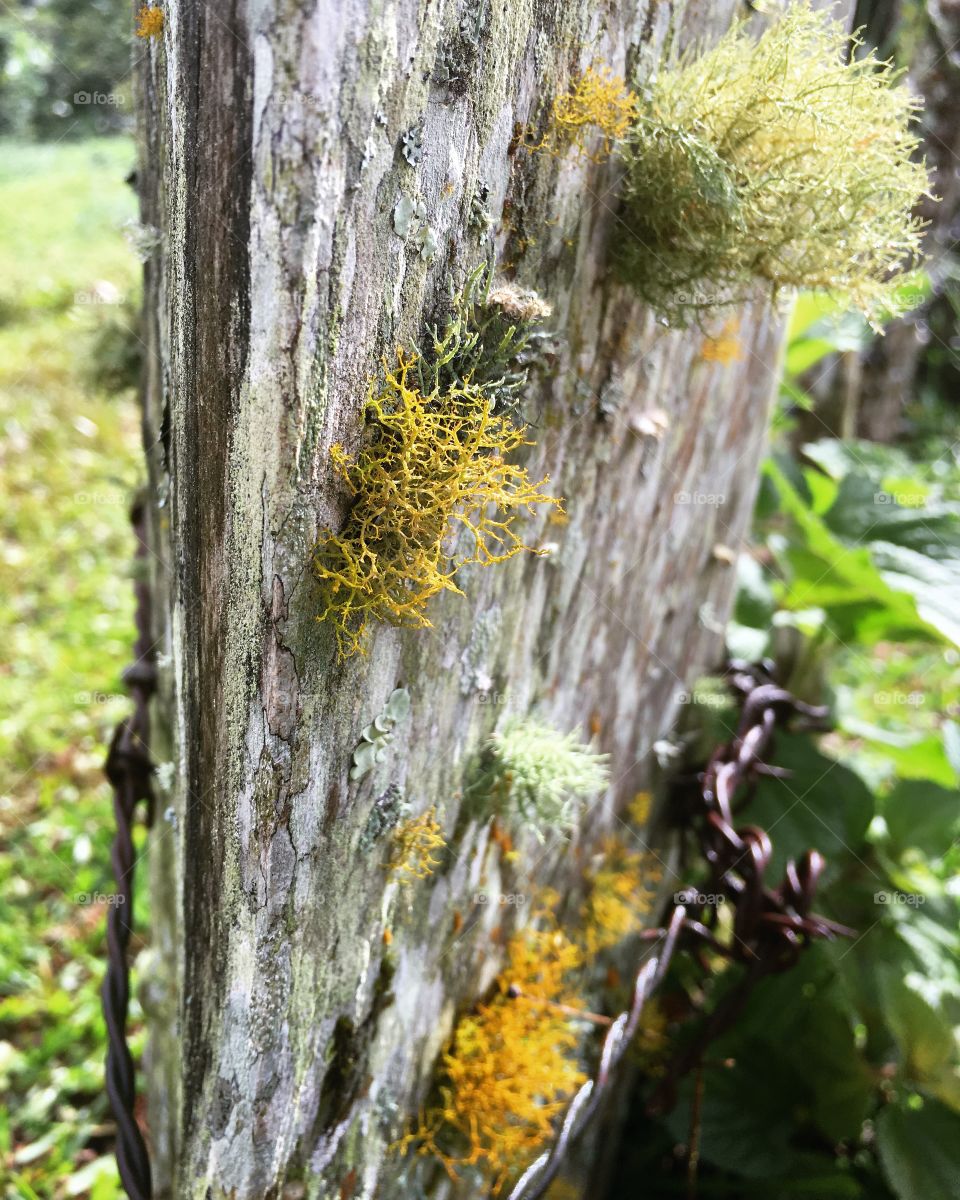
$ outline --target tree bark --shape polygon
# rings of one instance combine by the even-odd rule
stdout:
[[[461,793],[481,744],[498,723],[535,705],[563,730],[581,726],[611,758],[611,787],[574,833],[574,848],[591,849],[650,775],[651,745],[670,727],[680,691],[717,653],[735,582],[729,560],[749,525],[783,323],[763,302],[740,311],[740,360],[728,365],[704,360],[702,334],[668,329],[612,279],[611,246],[626,233],[617,215],[617,166],[518,151],[514,134],[594,59],[625,73],[655,62],[672,40],[718,34],[734,16],[735,2],[517,3],[483,0],[472,6],[355,0],[315,8],[286,0],[234,0],[223,6],[180,0],[164,7],[166,27],[141,66],[143,223],[160,237],[146,270],[147,376],[144,395],[154,602],[160,673],[153,742],[159,796],[150,852],[152,948],[140,971],[151,1030],[148,1116],[159,1197],[398,1196],[400,1164],[386,1147],[423,1096],[455,1016],[482,994],[500,967],[499,912],[476,903],[477,890],[506,891],[506,869],[487,825],[459,818]],[[559,361],[528,400],[536,444],[526,465],[567,500],[568,525],[532,520],[527,536],[554,552],[463,575],[465,597],[445,594],[430,604],[431,630],[374,629],[368,654],[339,663],[308,562],[319,530],[342,523],[348,500],[329,468],[330,445],[357,446],[368,382],[397,342],[416,341],[469,271],[483,259],[553,303]],[[451,845],[441,868],[414,889],[402,889],[357,845],[376,796],[396,782],[418,810],[436,803]],[[413,708],[384,762],[358,783],[347,778],[359,735],[398,685],[409,689]],[[519,842],[510,891],[573,886],[582,869],[568,842],[540,846],[532,836]],[[392,211],[403,194],[422,201],[439,247],[431,263],[393,229]],[[399,150],[403,133],[418,128],[423,157],[412,166]],[[478,231],[470,205],[483,196],[493,224]]]

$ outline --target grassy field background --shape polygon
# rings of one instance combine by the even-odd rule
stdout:
[[[135,162],[133,143],[117,137],[54,145],[0,144],[0,626],[6,631],[0,649],[0,1131],[4,1197],[107,1199],[121,1194],[111,1153],[112,1129],[103,1088],[104,1029],[97,995],[103,971],[105,894],[110,892],[111,800],[101,772],[110,727],[129,709],[120,678],[133,638],[128,509],[143,472],[135,394],[126,382],[130,341],[121,334],[127,308],[136,302],[141,267],[129,245],[137,201],[125,178]]]

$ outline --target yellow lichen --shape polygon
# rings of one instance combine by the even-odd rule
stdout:
[[[623,78],[615,75],[607,66],[590,66],[568,91],[554,99],[545,134],[538,141],[528,145],[528,150],[560,156],[573,147],[579,156],[598,163],[605,160],[612,152],[617,142],[625,136],[637,111],[637,98],[627,87]],[[590,145],[597,130],[603,136],[599,147]]]
[[[495,996],[460,1021],[443,1058],[443,1077],[439,1102],[422,1114],[418,1126],[400,1142],[403,1149],[416,1145],[418,1153],[436,1156],[454,1179],[463,1168],[476,1167],[485,1172],[497,1194],[511,1176],[525,1168],[553,1133],[553,1122],[585,1078],[576,1060],[577,1038],[569,1011],[579,1006],[566,978],[582,964],[581,950],[550,923],[518,932],[509,941],[507,966],[499,978]]]
[[[587,957],[592,958],[644,927],[645,919],[652,910],[656,894],[656,886],[662,878],[662,866],[653,851],[630,851],[617,840],[611,838],[603,842],[601,864],[590,879],[590,890],[582,912],[584,950]]]
[[[630,1049],[630,1057],[637,1065],[641,1066],[646,1074],[652,1077],[661,1076],[664,1072],[664,1064],[670,1044],[668,1032],[668,1017],[655,998],[648,1001],[643,1010],[642,1024]]]
[[[400,879],[403,884],[428,877],[441,860],[432,857],[434,850],[442,849],[446,844],[441,825],[437,819],[435,805],[419,816],[412,817],[400,824],[394,831],[392,850],[387,868],[391,875]]]
[[[429,598],[446,589],[462,595],[453,578],[468,562],[486,566],[506,561],[524,550],[534,553],[514,527],[516,513],[540,503],[559,506],[560,501],[539,490],[549,481],[531,482],[524,468],[507,463],[506,456],[527,444],[525,429],[490,411],[488,396],[468,381],[423,395],[413,373],[417,357],[397,349],[397,367],[387,370],[383,388],[371,388],[365,411],[371,435],[353,458],[338,444],[330,450],[334,465],[355,500],[342,533],[325,532],[317,545],[312,566],[327,591],[327,604],[319,619],[334,619],[341,657],[361,651],[363,633],[370,618],[401,626],[430,627],[425,610]],[[468,530],[470,544],[448,557],[444,548],[451,531]]]
[[[162,35],[164,20],[163,11],[156,6],[144,5],[138,10],[137,17],[136,36],[140,38],[156,38]]]
[[[626,809],[627,816],[632,822],[641,827],[645,826],[649,818],[652,801],[652,794],[648,791],[640,791],[635,794]]]

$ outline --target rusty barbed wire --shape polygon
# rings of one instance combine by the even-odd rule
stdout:
[[[781,885],[771,889],[765,879],[774,852],[768,834],[755,825],[734,828],[734,815],[748,800],[760,775],[786,775],[764,761],[776,727],[799,717],[809,726],[822,726],[828,710],[806,704],[775,683],[770,666],[733,662],[726,673],[731,686],[744,697],[736,735],[714,751],[701,773],[675,780],[673,799],[683,828],[693,833],[709,873],[705,885],[678,892],[666,927],[645,931],[640,937],[657,945],[645,954],[636,974],[630,1007],[613,1020],[602,1044],[596,1077],[584,1083],[571,1100],[551,1148],[533,1162],[515,1184],[507,1200],[540,1200],[558,1174],[569,1152],[600,1109],[640,1023],[644,1007],[663,980],[683,939],[689,939],[702,966],[705,947],[747,968],[743,976],[706,1019],[695,1037],[672,1058],[647,1108],[652,1113],[672,1107],[680,1079],[702,1064],[705,1048],[735,1021],[760,978],[789,968],[812,939],[854,935],[854,931],[810,911],[825,862],[819,852],[808,850],[798,862],[789,861]],[[727,941],[718,934],[720,910],[729,900],[734,910]]]
[[[129,1000],[129,944],[132,932],[135,860],[132,832],[137,805],[146,801],[148,825],[152,818],[152,767],[147,747],[149,715],[148,704],[157,684],[150,624],[150,592],[144,579],[136,577],[134,587],[136,597],[134,663],[123,673],[134,702],[134,712],[116,727],[104,768],[112,788],[116,831],[110,855],[117,887],[107,913],[107,966],[101,994],[108,1041],[105,1074],[106,1089],[116,1125],[116,1157],[122,1186],[131,1200],[151,1200],[152,1185],[149,1155],[135,1115],[136,1082],[134,1065],[127,1042],[127,1023]],[[138,499],[130,515],[137,542],[135,562],[143,566],[147,553],[144,504]]]

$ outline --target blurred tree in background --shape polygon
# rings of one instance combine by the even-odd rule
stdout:
[[[80,137],[121,131],[133,127],[132,98],[129,81],[132,63],[130,39],[131,10],[122,0],[28,0],[16,6],[4,6],[0,14],[0,135],[22,138]]]

